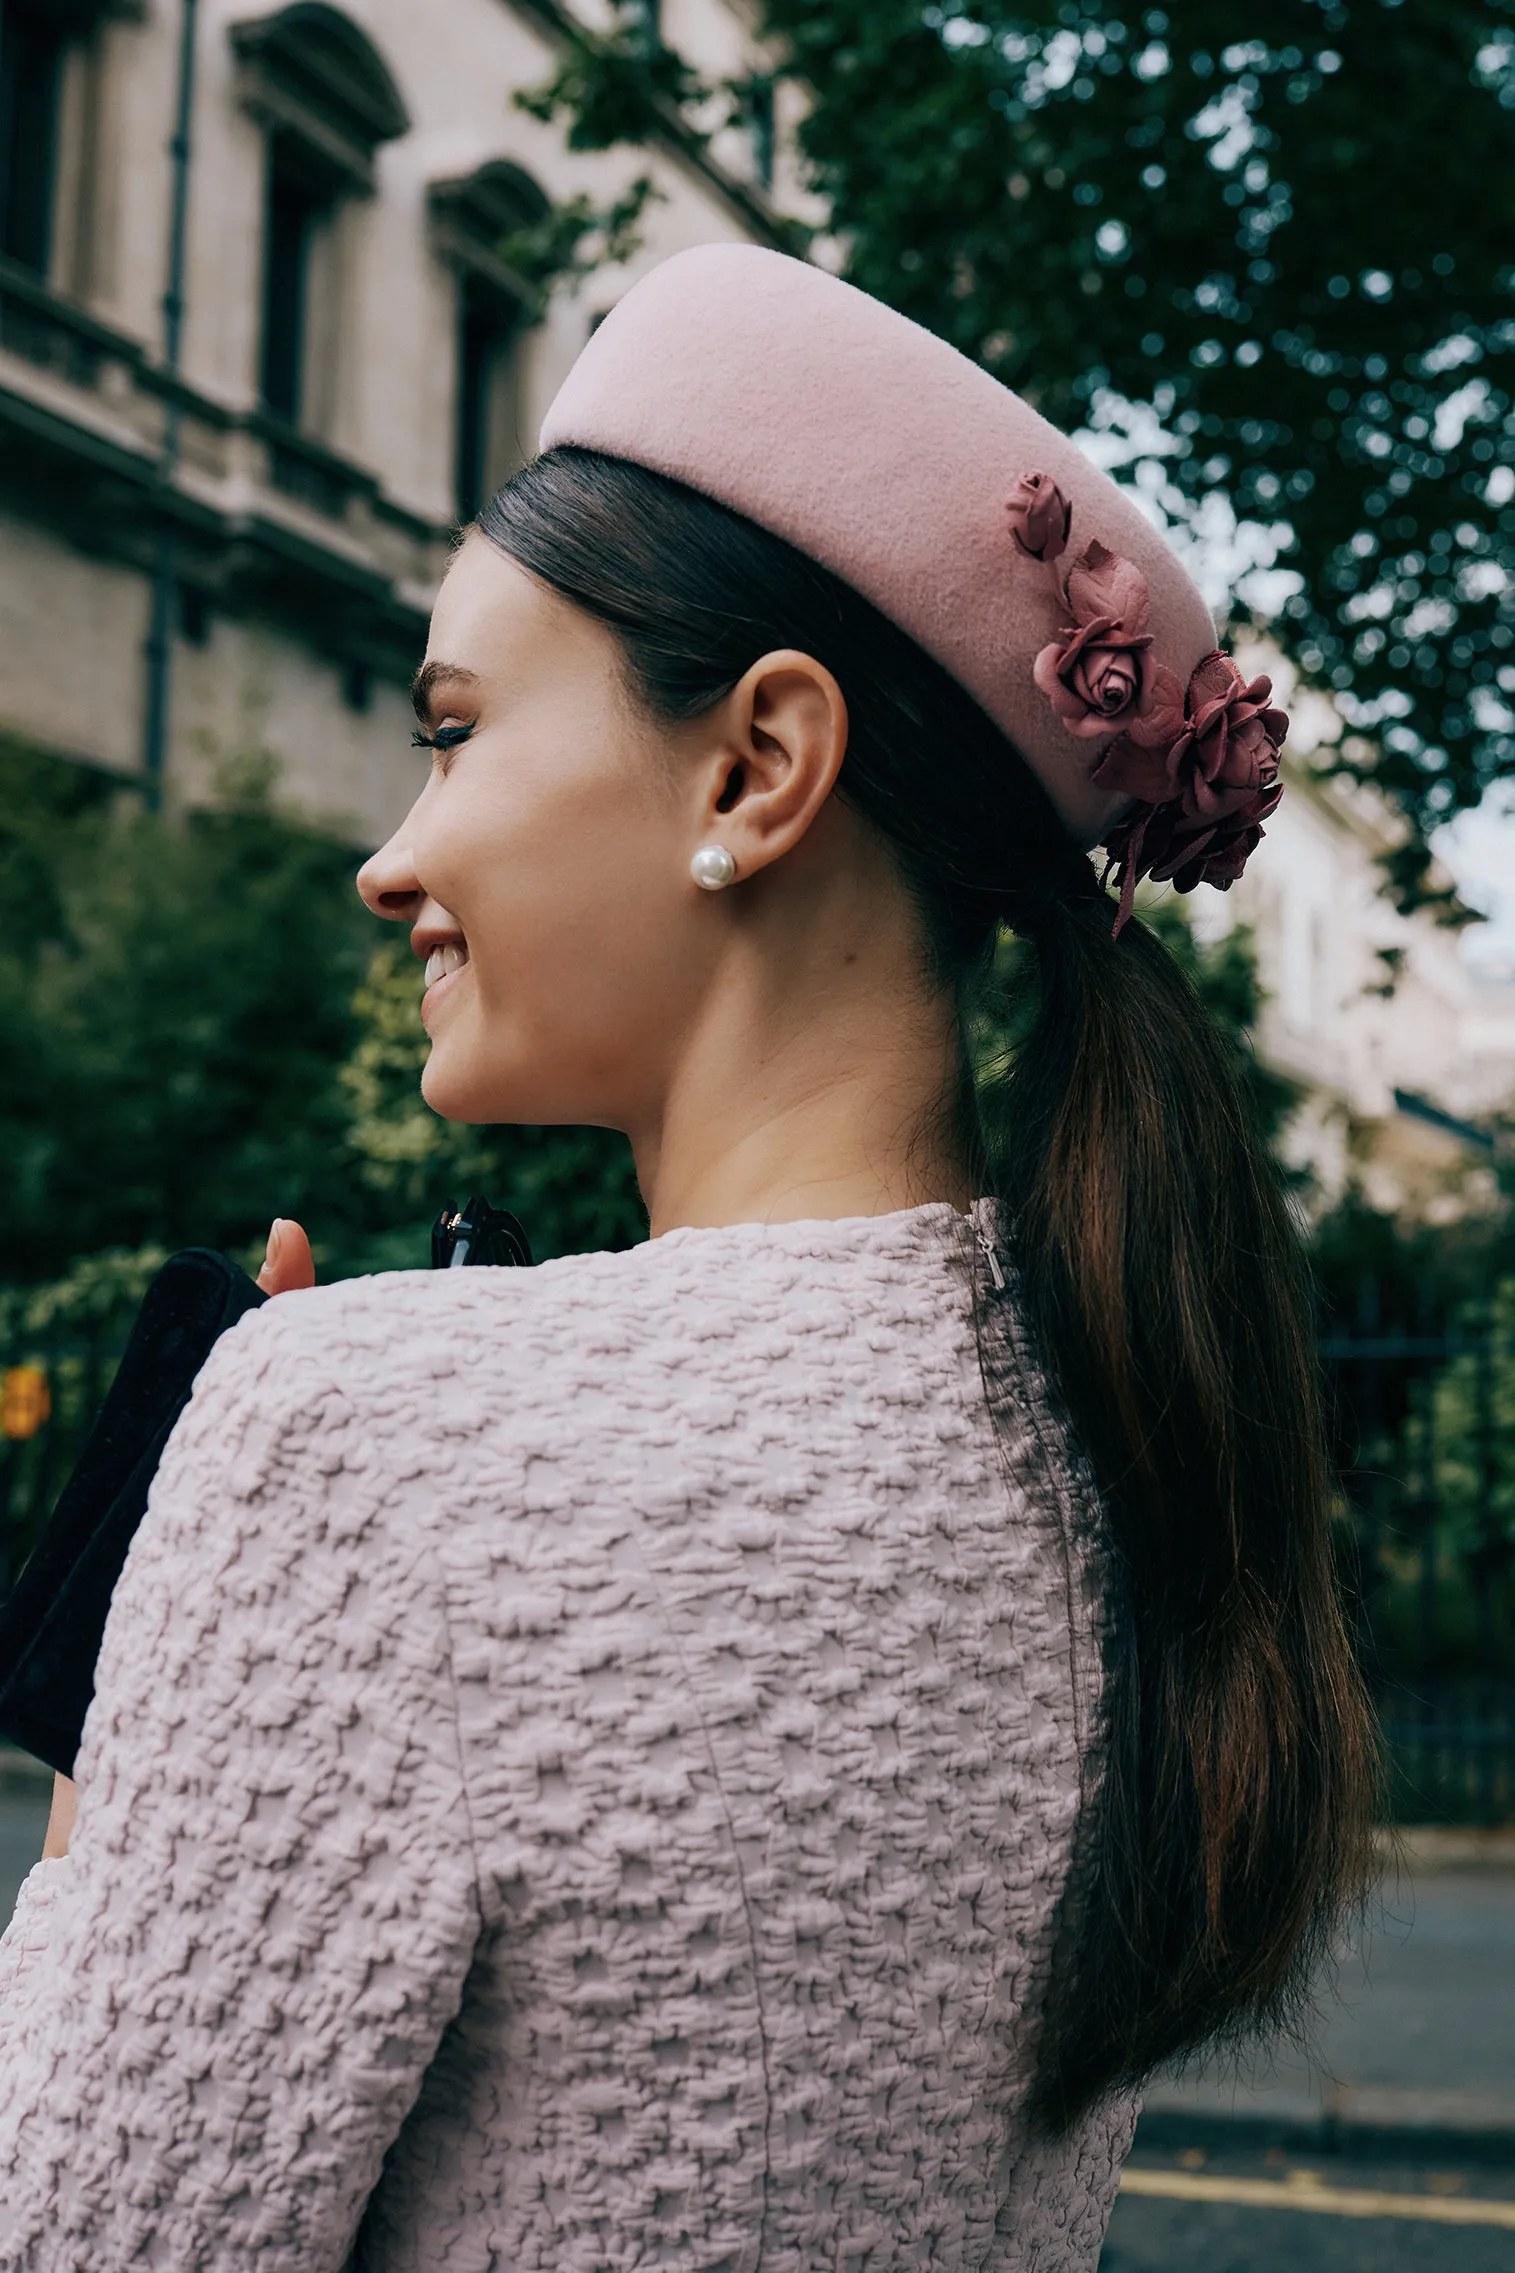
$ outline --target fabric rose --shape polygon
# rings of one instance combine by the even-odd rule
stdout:
[[[1239,809],[1239,800],[1273,783],[1288,725],[1287,713],[1271,707],[1272,681],[1263,674],[1248,684],[1230,658],[1217,650],[1199,664],[1190,679],[1188,728],[1175,745],[1173,760],[1184,780],[1185,809],[1198,816],[1221,817]]]
[[[1071,527],[1072,505],[1054,479],[1041,472],[1030,472],[1022,476],[1007,504],[1012,532],[1019,547],[1030,556],[1047,563],[1055,561],[1064,551]]]
[[[1171,674],[1156,675],[1150,711],[1108,747],[1091,779],[1098,786],[1131,796],[1137,801],[1104,841],[1121,884],[1116,935],[1130,915],[1136,881],[1147,875],[1186,892],[1202,882],[1227,890],[1240,876],[1283,792],[1278,769],[1288,715],[1270,706],[1271,682],[1265,675],[1247,683],[1230,658],[1217,649],[1203,659],[1191,675],[1178,728],[1164,744],[1154,739],[1156,721],[1173,717]]]
[[[1222,820],[1208,824],[1194,822],[1176,803],[1157,807],[1136,807],[1107,837],[1104,849],[1118,859],[1140,852],[1140,873],[1157,881],[1172,881],[1180,892],[1188,892],[1203,882],[1224,890],[1239,878],[1250,853],[1262,839],[1263,825],[1282,797],[1283,783],[1275,782]]]
[[[1148,706],[1151,684],[1148,588],[1140,570],[1096,541],[1088,545],[1069,571],[1064,593],[1073,622],[1063,629],[1060,640],[1041,649],[1033,667],[1034,680],[1068,730],[1080,738],[1099,737],[1132,724]]]
[[[1234,812],[1276,779],[1281,748],[1287,731],[1287,714],[1270,706],[1271,680],[1263,675],[1247,683],[1230,657],[1215,649],[1196,666],[1175,722],[1171,672],[1154,673],[1153,701],[1147,714],[1109,745],[1092,777],[1095,786],[1161,806],[1177,798],[1190,821],[1216,821]]]
[[[1069,734],[1106,743],[1090,776],[1093,785],[1130,801],[1106,837],[1106,880],[1115,871],[1120,884],[1115,936],[1131,916],[1136,882],[1148,875],[1186,892],[1204,881],[1225,890],[1239,878],[1283,792],[1278,772],[1288,716],[1271,705],[1272,683],[1265,675],[1246,682],[1230,657],[1217,648],[1201,659],[1184,686],[1173,671],[1152,658],[1149,587],[1137,566],[1095,540],[1086,545],[1065,573],[1052,567],[1053,584],[1070,620],[1034,660],[1033,678]],[[1071,528],[1071,504],[1051,477],[1037,471],[1022,476],[1007,508],[1019,549],[1050,567],[1064,553]]]

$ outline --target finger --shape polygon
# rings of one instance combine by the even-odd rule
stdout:
[[[315,1286],[315,1271],[308,1237],[300,1225],[289,1219],[276,1219],[270,1232],[265,1260],[257,1276],[257,1284],[268,1296]]]
[[[74,1783],[60,1774],[55,1774],[52,1805],[42,1851],[43,1859],[58,1859],[68,1854],[74,1826],[76,1807],[76,1791]]]

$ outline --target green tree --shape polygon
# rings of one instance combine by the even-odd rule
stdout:
[[[1465,1306],[1460,1323],[1469,1347],[1450,1359],[1434,1383],[1434,1435],[1437,1500],[1447,1543],[1475,1568],[1496,1543],[1506,1551],[1496,1559],[1503,1565],[1515,1549],[1515,1278],[1505,1278],[1495,1288],[1491,1300]]]
[[[311,1232],[323,1276],[427,1262],[427,1231],[441,1204],[479,1189],[522,1212],[538,1254],[626,1244],[646,1231],[626,1144],[606,1131],[454,1128],[431,1113],[418,1092],[428,1044],[419,1017],[420,974],[405,945],[364,910],[353,888],[355,854],[282,814],[256,783],[218,809],[162,819],[122,810],[110,778],[0,744],[0,878],[18,915],[0,954],[0,1289],[69,1285],[60,1318],[76,1309],[75,1257],[116,1255],[89,1279],[92,1301],[118,1282],[128,1299],[139,1253],[201,1243],[251,1253],[276,1213],[301,1218]]]
[[[1366,1570],[1379,1663],[1392,1674],[1415,1676],[1436,1671],[1515,1673],[1515,1313],[1515,1279],[1503,1278],[1488,1295],[1463,1305],[1447,1320],[1449,1355],[1430,1373],[1412,1375],[1403,1382],[1403,1406],[1358,1448],[1357,1471],[1376,1513],[1363,1538],[1371,1559]]]
[[[0,751],[0,870],[28,884],[10,903],[27,911],[0,949],[0,1136],[7,1171],[0,1179],[0,1279],[51,1278],[67,1257],[112,1246],[245,1243],[274,1212],[322,1211],[333,1202],[331,1162],[344,1126],[334,1076],[350,1042],[350,1003],[375,926],[353,894],[351,854],[276,814],[261,793],[169,821],[120,810],[106,780],[14,748]]]
[[[829,202],[850,278],[941,334],[1070,427],[1141,407],[1132,476],[1160,488],[1179,517],[1220,491],[1239,516],[1271,527],[1298,585],[1271,627],[1309,677],[1332,687],[1361,733],[1336,762],[1369,769],[1417,832],[1391,869],[1403,895],[1424,888],[1425,833],[1515,768],[1515,297],[1515,0],[1187,0],[1121,15],[1105,1],[761,0],[758,17],[811,97],[800,139],[817,188]],[[658,130],[659,113],[620,44],[584,41],[537,106],[568,113],[584,141],[634,138]],[[665,74],[658,96],[694,116],[712,94]]]

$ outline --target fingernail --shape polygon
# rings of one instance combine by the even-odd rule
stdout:
[[[265,1264],[270,1265],[276,1262],[283,1232],[283,1219],[275,1219],[269,1232],[265,1255]]]

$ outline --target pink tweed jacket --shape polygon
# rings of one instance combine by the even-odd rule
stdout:
[[[968,1303],[974,1227],[942,1202],[879,1218],[673,1232],[630,1253],[568,1259],[525,1272],[390,1275],[278,1299],[220,1344],[172,1441],[114,1601],[81,1756],[74,1851],[33,1871],[0,1949],[0,2266],[42,2273],[159,2268],[181,2273],[611,2273],[660,2265],[708,2273],[1095,2268],[1135,2109],[1114,2104],[1055,2147],[1029,2140],[1022,2112],[1056,1903],[1064,1885],[1097,1686],[1086,1495],[1026,1367],[1003,1460],[986,1417]]]

